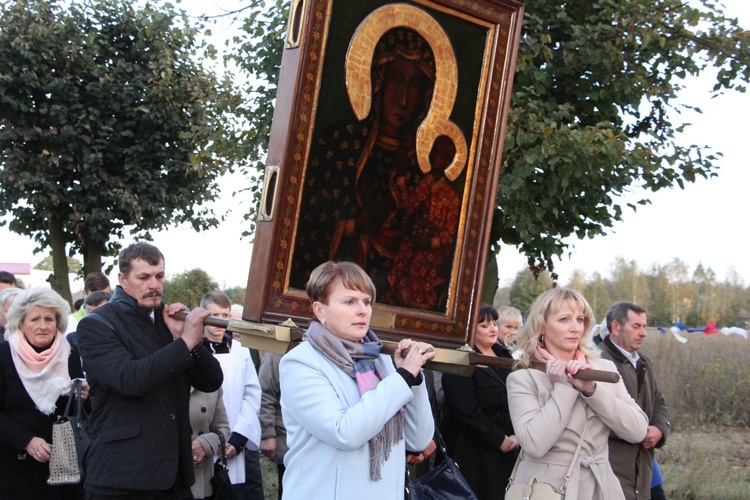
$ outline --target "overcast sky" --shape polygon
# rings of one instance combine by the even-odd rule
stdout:
[[[703,115],[685,114],[685,120],[694,123],[681,137],[680,143],[705,145],[723,154],[717,178],[697,181],[683,189],[665,189],[651,196],[651,205],[640,207],[636,213],[626,208],[621,222],[617,223],[606,236],[584,241],[572,240],[564,258],[555,264],[561,284],[565,284],[574,270],[581,269],[589,276],[596,271],[607,277],[613,260],[618,256],[635,261],[644,270],[655,264],[666,264],[676,257],[686,262],[692,271],[699,262],[715,271],[720,281],[733,269],[742,277],[746,285],[750,282],[750,240],[747,221],[750,183],[750,171],[747,158],[748,139],[746,122],[750,113],[750,96],[733,92],[709,100],[710,78],[689,80],[688,88],[680,96],[681,101],[703,109]],[[222,201],[216,206],[219,211],[230,210],[227,221],[220,228],[197,234],[189,227],[181,227],[155,234],[154,242],[165,254],[168,274],[173,274],[198,267],[204,269],[224,287],[246,285],[252,246],[249,239],[239,238],[246,225],[241,215],[248,206],[231,197],[232,191],[245,183],[240,176],[223,180]],[[0,262],[38,262],[44,255],[32,256],[33,242],[0,227]],[[500,286],[508,285],[518,271],[524,268],[526,259],[513,248],[505,247],[499,255]],[[750,3],[743,0],[728,0],[726,13],[739,18],[743,26],[750,28]],[[193,2],[184,2],[181,6],[189,8]]]

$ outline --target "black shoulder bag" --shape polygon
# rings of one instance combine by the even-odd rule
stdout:
[[[448,456],[445,444],[439,430],[435,427],[435,436],[437,443],[444,455],[444,461],[432,470],[414,481],[411,480],[407,465],[406,472],[405,496],[406,500],[477,500],[476,496],[459,470],[458,465]]]
[[[239,497],[233,489],[226,464],[227,462],[225,448],[225,438],[220,430],[212,430],[218,435],[220,442],[220,456],[214,464],[214,474],[210,480],[213,492],[211,497],[215,500],[238,500]]]

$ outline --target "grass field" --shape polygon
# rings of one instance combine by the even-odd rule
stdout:
[[[671,435],[665,447],[657,451],[657,456],[665,478],[664,488],[669,499],[685,499],[750,500],[750,431],[746,428],[711,427],[704,429],[684,429]]]
[[[262,455],[260,460],[263,479],[263,487],[265,500],[276,500],[278,496],[277,475],[277,465]]]

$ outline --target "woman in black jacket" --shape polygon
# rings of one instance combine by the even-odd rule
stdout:
[[[502,499],[518,452],[518,448],[509,414],[505,382],[510,371],[494,367],[476,368],[471,378],[444,373],[442,381],[445,398],[445,414],[442,427],[448,453],[458,464],[462,473],[480,500],[491,499]],[[498,311],[491,306],[485,304],[480,307],[479,319],[474,335],[475,351],[486,356],[512,358],[507,348],[498,342]],[[516,321],[520,323],[520,312]]]
[[[67,302],[51,289],[32,288],[19,293],[8,313],[8,323],[5,337],[7,342],[0,344],[0,499],[77,499],[81,497],[82,485],[48,486],[50,456],[52,449],[52,425],[65,409],[73,378],[83,378],[78,352],[72,349],[61,332],[65,331],[69,309]],[[88,392],[88,385],[84,382],[84,397]]]

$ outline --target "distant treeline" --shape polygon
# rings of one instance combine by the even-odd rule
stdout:
[[[635,262],[618,258],[613,261],[609,277],[605,277],[598,273],[589,274],[577,269],[568,283],[558,283],[557,286],[568,286],[583,293],[594,309],[597,321],[601,321],[612,302],[624,300],[635,302],[648,310],[649,325],[667,327],[678,321],[692,327],[703,326],[714,320],[718,327],[738,326],[747,329],[750,324],[750,290],[735,271],[729,271],[723,281],[719,281],[714,271],[699,264],[691,273],[685,262],[675,259],[666,265],[654,264],[647,270],[641,270]],[[495,305],[512,305],[525,313],[536,296],[554,285],[548,273],[542,273],[536,281],[529,270],[521,270],[510,287],[499,290],[495,298]]]

